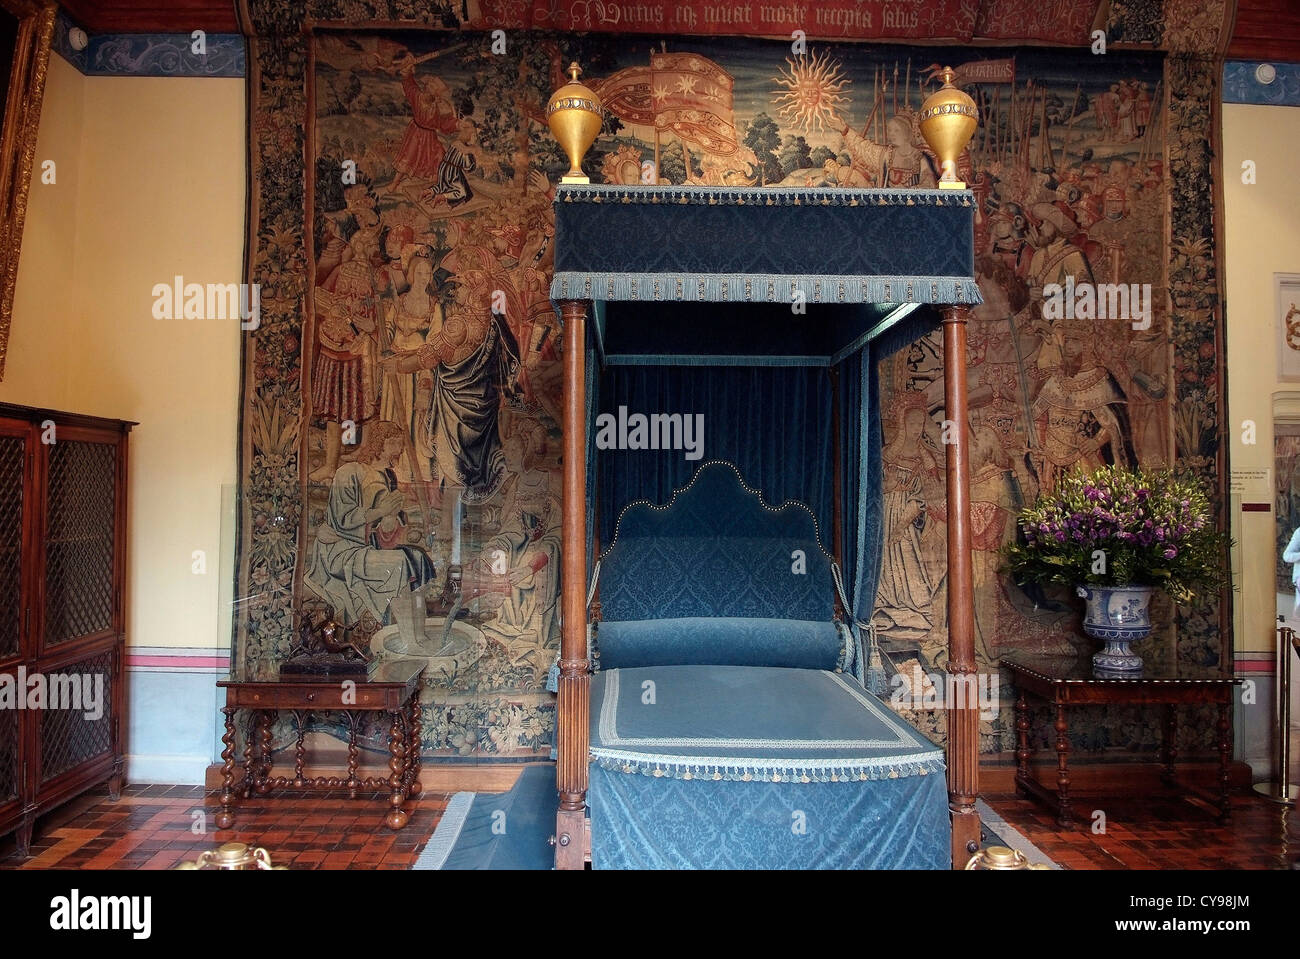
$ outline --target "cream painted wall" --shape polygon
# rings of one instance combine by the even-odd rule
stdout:
[[[188,282],[227,283],[241,281],[245,199],[244,80],[84,77],[60,58],[52,55],[36,163],[50,156],[59,163],[56,186],[33,185],[20,265],[8,366],[0,399],[138,421],[130,443],[128,643],[137,647],[229,647],[229,610],[219,606],[220,586],[232,576],[228,557],[221,557],[222,488],[236,481],[239,321],[153,319],[153,285],[180,275]],[[206,553],[206,575],[191,571],[196,549]]]
[[[197,647],[228,646],[229,630],[220,633],[219,587],[233,574],[222,566],[220,552],[221,486],[235,483],[237,447],[239,320],[159,320],[152,317],[153,286],[183,275],[186,282],[233,284],[242,280],[245,179],[244,86],[241,79],[87,78],[77,259],[83,316],[102,332],[101,349],[79,353],[79,375],[98,384],[96,401],[139,423],[132,436],[130,596],[130,642],[136,645]],[[193,573],[195,550],[205,552],[206,574]]]
[[[1223,115],[1227,340],[1231,455],[1233,469],[1261,469],[1273,467],[1273,393],[1285,390],[1300,391],[1300,383],[1278,382],[1274,272],[1300,273],[1300,195],[1295,182],[1295,145],[1300,142],[1300,107],[1224,104]],[[1237,599],[1237,651],[1273,651],[1275,644],[1275,577],[1274,513],[1240,513],[1240,497],[1233,497],[1234,519],[1239,519],[1237,554],[1234,561],[1239,589]],[[1252,185],[1242,183],[1242,163],[1254,160],[1257,181]],[[1252,419],[1257,426],[1255,444],[1243,443],[1243,423]]]

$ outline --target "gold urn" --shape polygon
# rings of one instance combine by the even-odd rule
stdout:
[[[967,184],[957,179],[955,162],[972,138],[978,123],[978,112],[974,99],[952,84],[956,74],[950,66],[942,70],[943,86],[928,97],[923,104],[919,115],[921,132],[927,143],[940,160],[942,172],[938,186],[942,189],[965,189]]]
[[[194,862],[183,862],[174,867],[178,870],[200,870],[207,869],[230,870],[241,870],[250,869],[259,870],[282,869],[286,867],[273,867],[268,852],[262,848],[252,848],[244,843],[231,841],[224,844],[215,850],[204,851]]]
[[[996,871],[1015,870],[1049,870],[1050,866],[1039,863],[1030,863],[1026,857],[1018,851],[1002,846],[991,846],[974,854],[965,866],[966,870]]]
[[[602,104],[598,96],[578,80],[582,69],[574,62],[569,65],[570,82],[556,90],[547,103],[547,120],[549,128],[569,159],[570,169],[561,179],[561,183],[590,183],[589,179],[581,170],[582,159],[600,132],[603,120]]]

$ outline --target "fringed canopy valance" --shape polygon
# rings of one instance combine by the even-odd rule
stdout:
[[[556,252],[551,295],[554,300],[709,302],[806,304],[865,304],[886,307],[904,304],[976,304],[982,301],[973,276],[973,195],[968,191],[846,189],[752,189],[709,187],[574,185],[560,187],[555,202]]]

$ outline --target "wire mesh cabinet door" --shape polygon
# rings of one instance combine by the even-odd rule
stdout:
[[[119,579],[116,558],[119,535],[116,506],[121,485],[119,481],[120,437],[71,428],[56,432],[53,443],[42,442],[42,477],[44,490],[43,585],[41,654],[114,636],[119,630],[117,602]]]
[[[0,681],[17,695],[19,668],[30,650],[29,629],[32,594],[29,571],[32,546],[27,511],[32,508],[31,485],[32,462],[31,427],[27,420],[0,417]],[[28,735],[27,712],[13,708],[0,708],[0,835],[21,821],[26,800],[22,744]]]
[[[122,602],[124,575],[126,433],[122,431],[47,420],[38,425],[37,486],[41,493],[40,589],[37,664],[46,677],[52,699],[56,683],[61,683],[61,707],[42,710],[34,731],[37,742],[36,790],[38,804],[81,790],[85,781],[100,781],[107,775],[114,793],[120,788],[123,761],[122,668],[124,633]]]

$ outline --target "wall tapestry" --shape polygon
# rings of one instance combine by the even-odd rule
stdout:
[[[543,684],[558,647],[561,377],[558,321],[549,302],[553,189],[566,164],[545,126],[543,105],[576,58],[610,111],[585,167],[594,182],[735,185],[933,186],[937,170],[918,133],[916,113],[942,61],[961,63],[984,116],[964,170],[978,197],[977,266],[985,301],[971,324],[972,448],[978,642],[981,672],[1009,649],[1068,650],[1078,612],[1059,597],[1025,593],[996,575],[996,548],[1014,534],[1014,511],[1074,463],[1173,463],[1200,471],[1217,487],[1217,313],[1209,158],[1205,151],[1214,66],[1190,60],[1174,70],[1160,53],[1001,49],[966,51],[812,41],[800,56],[783,41],[510,32],[495,51],[491,31],[397,30],[381,10],[364,32],[340,14],[302,34],[302,5],[252,4],[253,281],[262,283],[262,325],[245,345],[243,473],[236,656],[242,668],[270,671],[290,647],[296,610],[330,610],[378,655],[425,659],[423,746],[430,761],[524,761],[548,755],[555,703]],[[927,337],[882,367],[890,530],[875,617],[896,670],[918,681],[944,665],[944,507],[938,341]],[[1067,281],[1138,284],[1135,316],[1057,325],[1042,320],[1043,286]],[[1210,664],[1222,657],[1215,606],[1181,615],[1177,654]],[[1102,715],[1078,725],[1080,745],[1147,748],[1152,731]],[[1010,696],[984,728],[985,751],[1011,749]],[[942,738],[942,711],[911,716]],[[1191,723],[1192,746],[1212,733]]]

